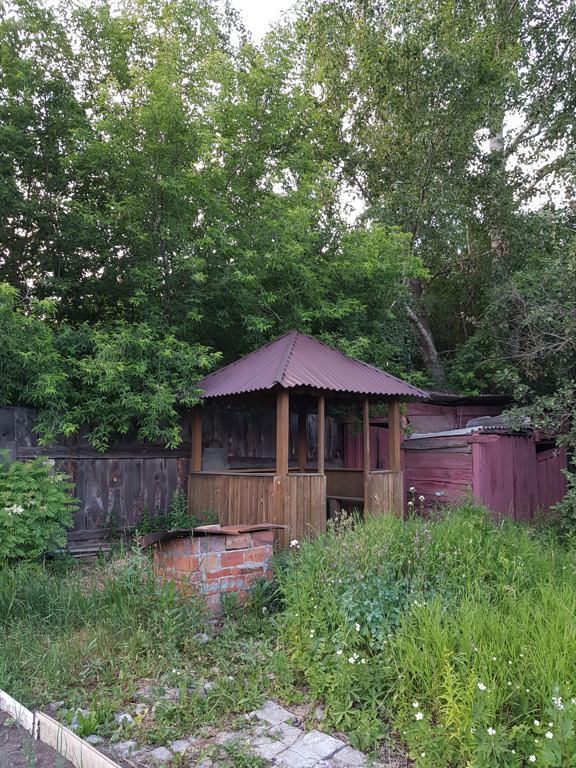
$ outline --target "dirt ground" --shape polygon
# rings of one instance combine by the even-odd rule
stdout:
[[[26,730],[16,724],[6,712],[0,711],[0,768],[75,768],[70,761],[65,760],[50,747],[39,740],[34,740]]]

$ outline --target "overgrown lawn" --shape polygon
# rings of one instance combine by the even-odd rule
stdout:
[[[576,567],[574,552],[563,549],[550,530],[538,532],[506,520],[496,523],[485,509],[466,503],[434,521],[414,516],[406,522],[389,516],[373,517],[354,526],[350,521],[328,535],[292,547],[289,564],[280,577],[287,607],[280,623],[286,648],[305,675],[312,694],[327,701],[329,723],[351,733],[354,745],[367,749],[390,728],[398,731],[418,766],[474,766],[478,768],[534,765],[567,767],[576,765],[576,739],[573,728],[576,716]]]

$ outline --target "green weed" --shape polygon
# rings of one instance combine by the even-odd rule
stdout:
[[[571,703],[576,681],[576,562],[573,551],[564,549],[551,533],[541,534],[506,519],[496,523],[486,510],[467,503],[434,521],[411,516],[406,522],[389,516],[370,517],[365,523],[350,524],[291,550],[291,566],[279,575],[286,608],[277,621],[291,656],[303,672],[313,695],[327,701],[326,723],[350,732],[353,743],[364,749],[381,737],[385,720],[398,729],[418,766],[519,766],[532,764],[567,767],[576,765],[575,710]],[[562,697],[562,710],[553,703]],[[535,721],[553,726],[534,726]]]

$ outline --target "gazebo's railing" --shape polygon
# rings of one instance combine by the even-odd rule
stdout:
[[[189,513],[200,516],[209,509],[216,512],[221,525],[255,524],[265,522],[284,525],[288,527],[280,541],[285,544],[292,539],[299,539],[315,531],[322,532],[326,531],[327,501],[333,500],[345,506],[363,509],[364,476],[362,469],[326,469],[325,474],[310,472],[295,472],[282,476],[268,472],[248,471],[193,472],[189,476]],[[395,512],[401,515],[403,508],[403,488],[402,471],[373,470],[368,474],[370,511]]]
[[[313,473],[290,474],[284,477],[266,472],[196,472],[189,475],[189,514],[200,515],[208,510],[216,511],[221,525],[252,524],[265,522],[281,524],[288,527],[280,543],[299,538],[313,531],[323,532],[326,528],[326,476]]]
[[[398,514],[403,514],[403,476],[400,470],[370,470],[368,477],[369,498],[368,511],[394,512]],[[348,507],[364,508],[364,469],[350,468],[325,469],[327,479],[326,484],[327,500],[336,502]]]

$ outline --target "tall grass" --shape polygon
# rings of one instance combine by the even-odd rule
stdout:
[[[546,765],[576,766],[576,742],[573,729],[576,715],[576,587],[576,561],[573,552],[564,549],[551,533],[543,534],[505,520],[495,523],[485,509],[467,503],[434,521],[414,517],[406,521],[382,515],[301,544],[281,578],[287,608],[281,620],[286,643],[316,695],[328,700],[330,722],[350,731],[355,745],[366,747],[382,734],[383,721],[388,720],[401,734],[418,766],[499,766]]]
[[[196,595],[175,592],[171,585],[161,586],[156,582],[150,562],[138,553],[127,553],[114,564],[84,572],[55,576],[42,567],[0,570],[0,686],[27,705],[34,706],[49,700],[66,699],[77,692],[78,700],[85,703],[87,692],[97,683],[100,688],[121,689],[129,679],[154,673],[165,664],[172,664],[192,638],[202,627],[207,613]]]

